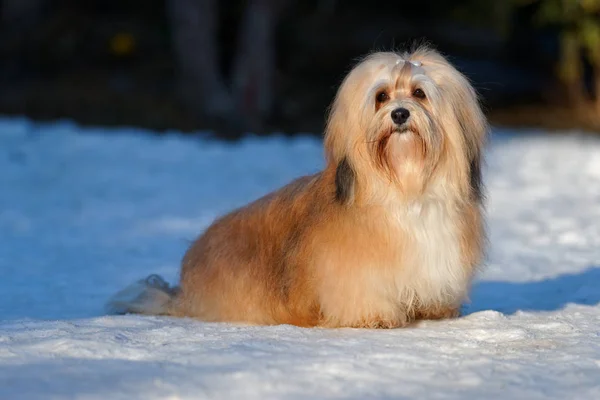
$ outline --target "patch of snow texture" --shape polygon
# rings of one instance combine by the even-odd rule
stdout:
[[[36,124],[21,119],[2,119],[0,125],[0,399],[84,398],[89,399],[260,399],[365,398],[508,399],[598,399],[600,395],[600,139],[576,134],[546,136],[542,133],[496,130],[487,153],[488,220],[490,239],[489,257],[460,320],[421,323],[417,328],[393,330],[305,329],[288,326],[250,327],[162,317],[104,316],[102,306],[111,294],[154,272],[176,283],[180,258],[188,245],[217,216],[277,188],[297,176],[315,172],[323,166],[321,142],[311,137],[250,139],[231,145],[173,133],[158,136],[132,129],[113,130],[82,128],[70,123]]]

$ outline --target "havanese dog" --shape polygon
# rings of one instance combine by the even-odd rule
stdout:
[[[483,219],[481,166],[482,150],[488,129],[475,92],[467,79],[436,51],[422,47],[408,53],[380,52],[369,55],[356,65],[343,81],[332,105],[324,139],[326,166],[320,173],[299,178],[286,186],[215,221],[191,246],[183,258],[179,286],[171,287],[158,276],[152,275],[117,294],[109,303],[111,312],[153,314],[191,317],[206,321],[223,321],[265,325],[292,324],[297,326],[387,328],[404,327],[417,320],[455,318],[468,294],[471,281],[481,261],[485,239]]]

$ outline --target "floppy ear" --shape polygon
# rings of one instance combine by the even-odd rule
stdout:
[[[345,146],[343,139],[348,129],[346,124],[348,117],[344,111],[341,96],[339,92],[330,108],[325,131],[324,144],[326,160],[330,164],[340,163],[345,156],[346,153]]]
[[[471,196],[475,201],[479,202],[483,201],[483,193],[482,172],[481,170],[483,145],[484,145],[487,132],[487,123],[483,115],[476,102],[473,102],[471,107],[462,108],[462,115],[459,114],[460,125],[465,139],[466,150],[466,154],[469,164],[468,163]]]
[[[479,202],[483,201],[483,188],[481,167],[483,147],[486,141],[489,128],[486,118],[480,106],[477,94],[466,78],[461,76],[463,81],[460,97],[455,110],[464,138],[468,160],[471,195],[473,199]]]
[[[348,118],[345,112],[345,108],[342,103],[343,98],[338,91],[338,94],[332,105],[327,123],[324,144],[327,162],[331,166],[335,165],[335,200],[343,205],[351,202],[353,198],[355,187],[356,174],[350,163],[346,154],[346,145],[344,141],[344,132],[348,129],[346,125]]]
[[[477,154],[471,159],[469,167],[470,171],[470,183],[471,195],[474,200],[480,203],[482,202],[484,197],[483,188],[481,166],[481,155]]]
[[[482,202],[484,194],[482,179],[482,165],[483,159],[482,152],[487,138],[488,126],[486,119],[480,107],[476,97],[471,97],[471,105],[465,108],[466,113],[462,125],[466,141],[467,151],[467,155],[469,158],[469,171],[470,177],[471,195],[475,201]]]
[[[338,164],[336,169],[335,184],[336,188],[335,197],[340,204],[347,204],[351,202],[354,194],[355,180],[355,171],[353,170],[346,157],[344,157]]]

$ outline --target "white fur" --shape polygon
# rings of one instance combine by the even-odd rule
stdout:
[[[457,218],[448,207],[447,201],[440,199],[426,199],[407,208],[402,208],[395,213],[399,226],[407,233],[406,237],[410,240],[409,249],[413,251],[412,263],[404,264],[395,277],[395,283],[398,299],[404,303],[408,299],[416,301],[422,306],[430,306],[438,304],[451,304],[459,302],[463,297],[469,277],[466,273],[461,256],[459,232],[455,225]]]
[[[348,265],[344,275],[336,275],[331,273],[335,268],[336,259],[327,257],[322,260],[319,270],[323,272],[320,298],[323,315],[330,325],[353,326],[374,315],[382,320],[403,320],[407,311],[416,308],[459,304],[465,295],[469,279],[461,258],[459,232],[455,225],[456,217],[443,200],[432,198],[390,210],[390,218],[397,227],[406,242],[397,244],[404,247],[398,251],[399,256],[397,260],[386,260],[390,264],[382,265],[376,254],[369,254],[367,249],[361,249],[360,256],[356,257],[354,265]],[[337,253],[330,248],[326,254],[330,255]],[[356,242],[355,248],[360,249],[360,243]]]

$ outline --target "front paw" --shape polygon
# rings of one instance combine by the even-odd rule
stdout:
[[[389,329],[400,328],[404,327],[408,325],[408,321],[405,319],[397,319],[375,318],[370,318],[359,322],[352,326],[356,328],[377,329]]]
[[[415,320],[434,320],[449,319],[456,318],[460,316],[460,307],[432,307],[428,308],[424,308],[417,311],[415,315]]]

